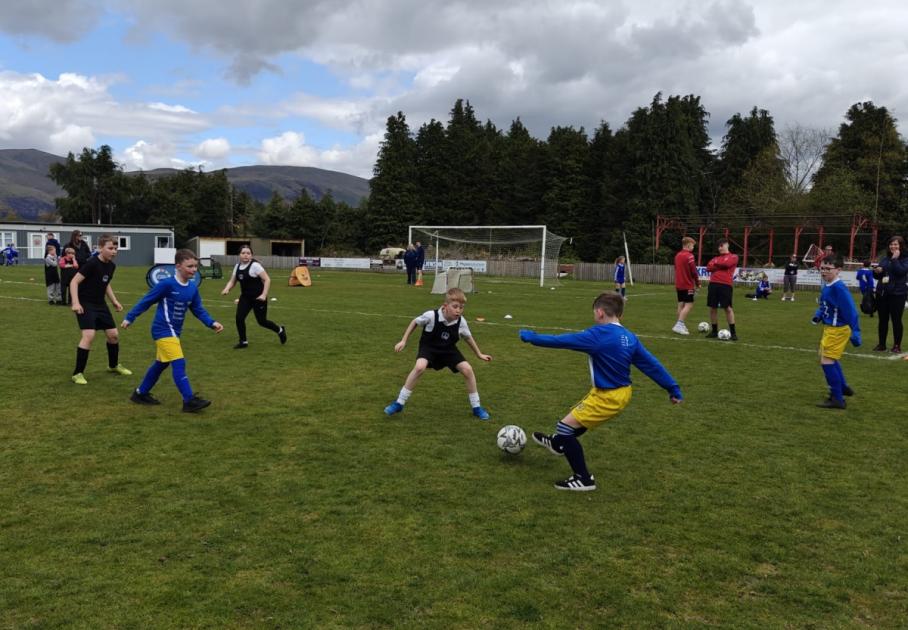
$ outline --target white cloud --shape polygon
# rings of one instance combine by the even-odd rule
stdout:
[[[382,133],[368,135],[358,144],[351,147],[336,146],[329,149],[319,149],[307,144],[303,133],[288,131],[277,137],[267,138],[262,141],[258,156],[261,163],[268,165],[286,165],[315,167],[344,172],[367,178],[371,177],[372,168],[379,145],[383,137]]]
[[[85,146],[91,146],[97,137],[124,137],[131,141],[142,136],[151,136],[161,141],[174,142],[181,134],[202,131],[208,124],[203,117],[181,106],[150,105],[138,102],[119,102],[108,92],[113,79],[87,76],[71,73],[61,74],[55,81],[38,74],[24,74],[0,71],[0,138],[6,146],[37,148],[57,153],[78,152]]]
[[[213,138],[207,139],[197,145],[193,151],[194,155],[205,160],[218,161],[224,159],[230,154],[231,148],[229,141],[225,138]]]
[[[0,3],[0,30],[14,35],[25,34],[39,35],[61,42],[76,41],[91,28],[100,14],[99,2],[91,0],[28,0],[26,1],[13,1]]]
[[[151,109],[171,113],[181,113],[196,114],[193,110],[181,105],[171,105],[157,102],[155,103],[151,103],[147,106]]]
[[[177,153],[176,148],[172,145],[166,143],[156,144],[140,140],[125,149],[122,155],[118,157],[118,162],[122,163],[127,170],[151,170],[159,168],[171,168],[182,169],[194,165],[184,160],[174,157]]]

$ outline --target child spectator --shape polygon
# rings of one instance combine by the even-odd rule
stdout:
[[[473,336],[463,315],[466,297],[460,288],[452,288],[447,291],[443,305],[436,310],[427,311],[410,322],[401,339],[394,347],[395,352],[401,352],[405,347],[410,336],[418,326],[423,326],[423,331],[420,339],[416,363],[406,379],[397,399],[385,407],[384,411],[389,416],[401,412],[423,372],[428,368],[439,370],[446,367],[453,372],[462,374],[465,380],[469,401],[473,415],[481,420],[488,420],[490,416],[489,412],[481,406],[474,370],[456,346],[461,336],[481,361],[491,361],[492,357],[481,352]]]
[[[789,261],[785,266],[783,278],[783,292],[782,301],[795,301],[794,294],[797,282],[797,276],[799,268],[797,254],[792,254]]]
[[[59,263],[61,278],[61,302],[65,305],[71,305],[71,295],[69,290],[70,284],[79,267],[75,254],[75,250],[71,247],[66,247],[63,255],[59,259]]]
[[[541,335],[529,330],[518,331],[521,341],[544,347],[569,349],[588,353],[593,388],[557,425],[553,436],[538,431],[533,433],[534,441],[556,455],[564,455],[573,472],[572,476],[555,483],[555,489],[575,491],[588,491],[597,489],[594,478],[587,469],[582,447],[577,439],[586,432],[616,417],[631,400],[630,366],[634,365],[667,391],[673,405],[682,402],[682,394],[678,384],[653,355],[649,353],[633,333],[620,324],[625,302],[613,293],[603,293],[593,301],[593,314],[596,325],[582,332],[557,335]]]
[[[614,275],[615,287],[615,291],[620,294],[622,298],[626,297],[625,288],[625,256],[619,256],[615,261],[615,271]]]
[[[2,250],[4,255],[5,263],[6,266],[10,266],[18,264],[18,251],[13,243],[8,243],[7,247]]]
[[[114,237],[106,234],[99,239],[100,248],[98,257],[91,258],[77,271],[70,284],[72,309],[76,314],[81,333],[81,339],[77,348],[76,363],[72,378],[73,383],[80,385],[88,385],[84,375],[92,342],[95,336],[96,330],[104,330],[107,337],[108,371],[123,375],[129,375],[133,373],[118,362],[119,350],[119,341],[117,328],[109,309],[104,301],[107,297],[119,313],[124,308],[117,299],[110,284],[116,267],[113,261],[117,254],[118,247]]]
[[[56,250],[53,244],[47,242],[44,263],[45,261],[45,282],[47,289],[48,304],[53,305],[61,303],[61,295],[60,280]]]
[[[759,299],[767,299],[772,292],[771,287],[767,274],[763,272],[755,288],[755,292],[752,294],[746,294],[745,297],[753,299],[755,301]]]
[[[829,397],[817,406],[826,409],[846,409],[844,397],[855,394],[847,384],[840,363],[846,344],[850,340],[855,347],[861,346],[861,336],[857,310],[850,293],[839,277],[842,265],[840,258],[833,254],[828,254],[824,259],[820,268],[825,284],[820,296],[820,304],[812,320],[814,324],[823,323],[823,330],[820,346],[820,361],[829,389]]]
[[[718,322],[717,309],[722,308],[725,312],[725,316],[731,335],[730,340],[737,341],[734,312],[732,307],[733,289],[733,279],[738,260],[738,255],[729,252],[729,241],[721,238],[718,242],[718,249],[719,255],[710,260],[707,266],[710,276],[707,298],[707,304],[710,310],[711,331],[706,337],[711,338],[718,338]]]
[[[875,310],[874,287],[874,282],[873,273],[870,260],[864,260],[861,269],[857,271],[856,276],[862,296],[861,307],[861,311],[872,317]]]
[[[685,320],[693,306],[695,294],[701,285],[698,271],[694,257],[692,253],[696,244],[693,238],[686,236],[682,238],[682,249],[678,251],[674,259],[675,273],[675,285],[678,303],[677,308],[677,320],[671,331],[681,335],[689,335]]]
[[[195,413],[207,407],[212,403],[195,395],[188,379],[180,338],[187,310],[207,326],[219,334],[224,327],[212,318],[203,307],[196,283],[192,281],[198,269],[199,260],[191,250],[179,249],[175,256],[175,275],[158,283],[128,312],[121,326],[125,329],[153,304],[158,304],[151,330],[156,348],[156,360],[148,369],[142,382],[129,399],[136,404],[155,405],[161,403],[149,393],[165,370],[171,365],[173,379],[183,399],[183,412]]]

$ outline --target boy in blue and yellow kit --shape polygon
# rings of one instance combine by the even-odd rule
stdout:
[[[844,396],[852,396],[854,392],[847,384],[839,361],[849,340],[856,347],[861,346],[861,338],[858,313],[850,292],[838,276],[842,266],[840,257],[832,255],[824,258],[820,267],[820,273],[825,283],[820,296],[820,304],[812,320],[814,324],[823,323],[823,332],[820,344],[820,362],[829,387],[829,397],[817,406],[826,409],[846,409]]]
[[[149,393],[168,366],[172,366],[174,382],[183,397],[183,412],[198,412],[212,403],[194,395],[186,373],[184,357],[179,339],[187,311],[191,312],[208,327],[220,333],[224,327],[212,318],[202,305],[197,284],[191,281],[197,272],[199,260],[191,250],[181,249],[175,253],[175,276],[159,282],[128,312],[121,326],[125,329],[154,303],[158,305],[151,329],[156,348],[156,360],[149,368],[142,382],[130,397],[132,401],[139,404],[156,405],[160,402]]]
[[[570,478],[555,483],[556,490],[587,491],[596,489],[595,480],[587,469],[582,447],[577,438],[587,431],[617,416],[631,400],[630,366],[634,365],[668,392],[672,403],[677,404],[682,401],[682,393],[678,384],[659,362],[642,344],[633,333],[624,328],[619,322],[625,305],[622,296],[612,293],[603,293],[593,302],[593,312],[596,325],[582,332],[557,335],[541,335],[529,330],[519,330],[520,340],[539,346],[575,350],[588,353],[593,387],[585,397],[557,424],[555,435],[533,432],[533,440],[556,455],[565,455],[574,474]]]

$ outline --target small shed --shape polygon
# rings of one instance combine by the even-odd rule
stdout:
[[[116,262],[121,265],[144,266],[154,264],[156,253],[170,252],[168,263],[173,261],[174,233],[172,226],[150,225],[137,226],[133,225],[24,222],[10,221],[12,222],[0,222],[0,247],[5,247],[11,243],[19,250],[19,264],[38,264],[43,260],[46,249],[46,243],[51,234],[63,245],[70,241],[73,231],[80,231],[90,248],[96,245],[101,235],[108,234],[117,237],[119,247]]]

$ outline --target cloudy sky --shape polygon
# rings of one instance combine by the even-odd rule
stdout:
[[[432,117],[445,122],[455,98],[470,99],[479,117],[506,128],[518,115],[536,136],[544,139],[554,124],[595,128],[602,119],[618,129],[635,108],[648,104],[655,93],[700,95],[711,116],[711,134],[720,140],[724,123],[734,112],[747,112],[755,105],[770,110],[779,131],[788,124],[836,128],[850,104],[867,99],[889,108],[899,119],[903,135],[908,129],[908,3],[895,1],[777,0],[729,0],[688,2],[669,0],[25,0],[0,3],[0,148],[36,148],[58,154],[107,143],[128,170],[201,164],[205,169],[252,164],[315,166],[369,177],[388,115],[403,110],[413,130]]]

